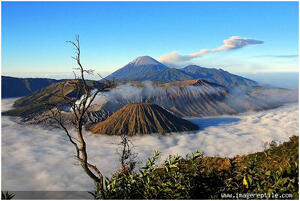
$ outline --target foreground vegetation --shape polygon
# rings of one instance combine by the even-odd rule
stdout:
[[[179,156],[170,156],[160,165],[155,164],[160,155],[159,152],[155,152],[153,157],[149,158],[143,167],[137,170],[133,170],[134,163],[130,163],[119,171],[113,174],[111,178],[106,178],[104,184],[104,188],[100,187],[90,193],[97,199],[299,199],[298,188],[299,181],[298,174],[298,159],[299,149],[298,145],[299,137],[293,136],[289,141],[279,145],[273,142],[269,146],[265,151],[243,156],[237,156],[232,158],[205,157],[199,152],[188,155],[184,158]]]

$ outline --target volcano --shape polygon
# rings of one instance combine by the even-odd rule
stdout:
[[[169,69],[168,67],[149,56],[140,56],[135,59],[123,67],[113,73],[105,78],[105,79],[112,80],[116,79],[117,80],[138,80],[142,77],[148,74],[159,72]]]
[[[109,75],[105,79],[111,80],[128,81],[153,81],[166,82],[181,81],[190,80],[201,79],[227,87],[231,88],[239,85],[248,86],[258,86],[258,84],[254,81],[228,72],[221,69],[211,68],[207,68],[195,65],[190,65],[180,69],[176,68],[172,68],[160,62],[149,56],[140,56],[133,60],[123,67]]]
[[[107,119],[91,127],[91,131],[94,133],[113,135],[119,135],[126,134],[130,136],[146,134],[155,133],[165,134],[165,133],[197,130],[198,126],[186,120],[177,117],[161,107],[155,104],[136,103],[134,104],[128,104],[124,106]]]

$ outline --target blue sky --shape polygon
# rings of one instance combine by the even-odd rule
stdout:
[[[2,2],[2,74],[27,77],[42,76],[71,72],[75,64],[71,58],[74,49],[64,41],[73,39],[75,34],[79,34],[81,39],[82,62],[87,68],[91,68],[105,75],[118,69],[138,56],[148,55],[157,59],[164,55],[175,51],[182,55],[188,55],[204,49],[214,49],[223,45],[223,41],[235,36],[263,41],[263,44],[251,45],[232,50],[212,53],[175,65],[182,66],[189,64],[196,64],[208,67],[222,68],[233,73],[286,72],[298,72],[298,42],[298,2]]]

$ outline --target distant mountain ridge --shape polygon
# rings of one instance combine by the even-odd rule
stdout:
[[[61,80],[57,81],[46,87],[36,91],[26,96],[16,100],[13,105],[14,109],[10,110],[1,114],[5,114],[13,116],[25,116],[37,113],[41,113],[49,108],[44,104],[48,103],[55,104],[66,102],[65,101],[61,96],[61,90],[64,86],[64,95],[70,97],[76,97],[77,92],[76,89],[73,84],[72,85],[69,81],[65,81]],[[99,81],[93,81],[87,80],[87,83],[88,87],[96,88],[100,88],[104,85],[103,84],[98,82]]]
[[[15,97],[26,96],[36,91],[46,87],[54,83],[58,82],[58,80],[45,78],[19,78],[7,76],[1,76],[1,92],[2,90],[1,98],[10,98]]]
[[[259,84],[258,83],[254,81],[228,72],[221,69],[209,68],[202,67],[195,65],[190,65],[180,69],[183,71],[187,74],[191,75],[194,79],[202,79],[228,87],[236,86],[237,85],[256,86]]]
[[[241,76],[235,75],[221,69],[209,68],[202,67],[195,65],[190,65],[180,69],[174,68],[170,68],[149,56],[142,56],[137,58],[128,64],[106,77],[106,79],[111,80],[113,79],[118,80],[127,81],[131,80],[134,81],[147,81],[145,80],[154,81],[168,82],[175,81],[180,81],[196,79],[201,79],[228,87],[233,87],[239,85],[251,86],[255,86],[259,85],[255,81],[245,78]]]

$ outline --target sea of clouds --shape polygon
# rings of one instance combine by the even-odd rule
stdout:
[[[208,156],[223,156],[228,157],[261,151],[265,148],[266,144],[274,140],[279,142],[288,141],[289,137],[299,133],[298,122],[298,104],[290,104],[275,109],[258,112],[250,112],[239,115],[192,119],[189,120],[199,125],[202,129],[198,131],[190,133],[171,134],[166,136],[152,135],[131,138],[135,151],[138,155],[137,160],[142,161],[153,154],[154,150],[158,150],[162,152],[162,158],[166,158],[170,154],[177,154],[184,155],[190,152],[198,150],[203,152]],[[72,190],[76,191],[83,190],[93,190],[93,182],[85,174],[74,158],[74,148],[68,141],[65,134],[62,130],[56,129],[48,130],[36,125],[23,125],[16,123],[18,119],[15,117],[2,116],[2,190],[22,191],[43,190],[51,191],[58,190]],[[86,132],[85,136],[87,143],[89,156],[89,160],[93,163],[108,177],[112,171],[119,169],[117,149],[119,148],[120,137],[114,136],[96,135]],[[9,109],[14,101],[14,99],[2,99],[2,111]]]

